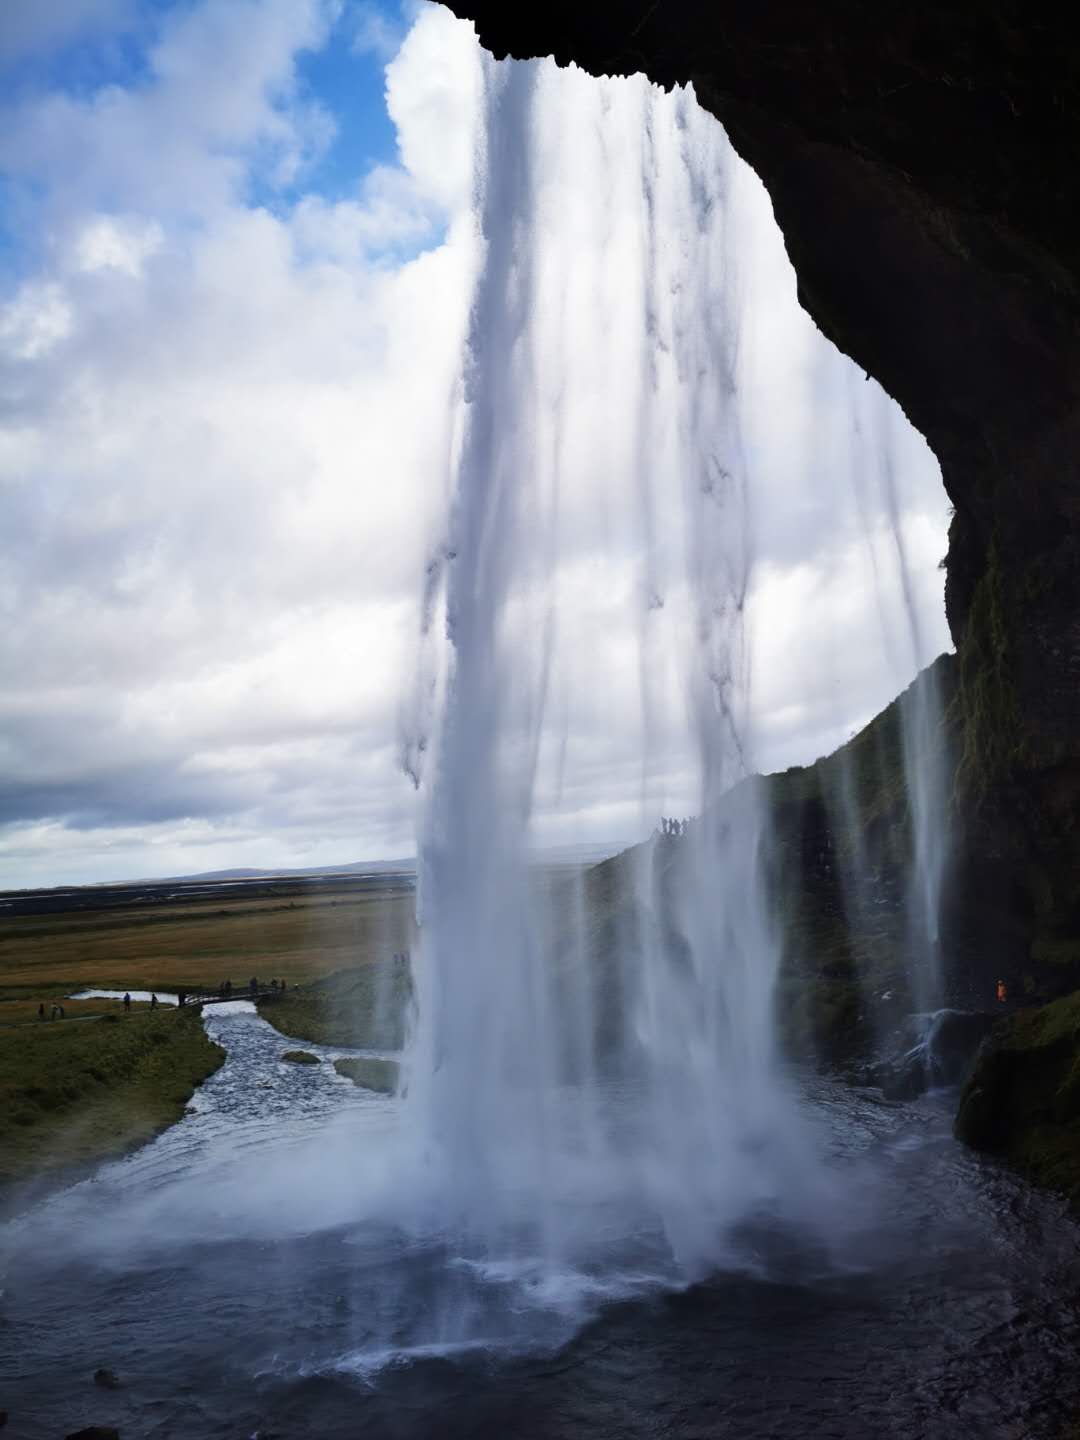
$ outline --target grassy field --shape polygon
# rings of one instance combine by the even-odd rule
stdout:
[[[89,987],[170,990],[217,985],[226,978],[245,984],[250,976],[283,978],[291,985],[308,983],[338,970],[380,960],[409,948],[413,894],[400,891],[352,893],[344,886],[339,893],[323,890],[308,898],[301,889],[283,897],[233,900],[213,905],[201,899],[112,910],[21,916],[0,921],[0,1025],[7,1001],[35,999],[63,991]]]
[[[143,1010],[125,1016],[110,1013],[98,1020],[39,1022],[9,1029],[0,1040],[0,1195],[31,1175],[70,1174],[90,1164],[133,1148],[181,1117],[195,1087],[221,1064],[225,1053],[208,1039],[197,1014]]]
[[[223,899],[213,892],[128,906],[9,917],[0,922],[0,1196],[31,1176],[63,1176],[141,1143],[180,1117],[196,1086],[221,1063],[224,1053],[207,1039],[198,1013],[135,1006],[125,1017],[121,1001],[67,999],[73,991],[91,988],[170,991],[218,986],[226,977],[242,987],[252,975],[287,980],[291,994],[265,1011],[268,1019],[288,1034],[333,1043],[381,1046],[399,1043],[401,1009],[392,956],[409,949],[414,897],[397,884],[359,894],[354,886],[305,888],[294,883],[259,898]],[[64,1003],[64,1020],[38,1019],[40,1003],[48,1016],[54,1003]]]

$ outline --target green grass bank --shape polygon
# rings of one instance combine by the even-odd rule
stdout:
[[[404,1045],[406,1017],[413,990],[408,965],[389,961],[350,967],[303,987],[290,990],[283,998],[275,997],[259,1002],[259,1012],[283,1035],[321,1045],[398,1050]]]
[[[9,1199],[21,1184],[37,1177],[61,1181],[96,1163],[120,1155],[149,1140],[181,1117],[196,1087],[222,1064],[226,1053],[206,1036],[199,1014],[140,1010],[126,1016],[111,1012],[98,1019],[67,1019],[9,1026],[0,1040],[0,1204]]]

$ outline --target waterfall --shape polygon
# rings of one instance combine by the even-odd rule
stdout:
[[[765,894],[768,820],[755,770],[746,615],[754,564],[752,489],[739,397],[740,282],[730,233],[740,174],[724,133],[686,90],[663,94],[640,78],[599,82],[573,69],[485,60],[475,207],[476,269],[448,525],[433,547],[428,619],[445,624],[443,660],[421,688],[435,697],[433,731],[411,750],[424,756],[415,1030],[407,1060],[407,1128],[430,1218],[461,1252],[489,1264],[530,1264],[541,1275],[595,1269],[602,1254],[634,1244],[618,1263],[669,1278],[700,1275],[719,1263],[744,1219],[804,1219],[826,1203],[813,1133],[776,1054],[773,996],[780,946]],[[537,877],[528,857],[539,792],[559,767],[550,754],[560,708],[596,704],[588,675],[574,698],[570,678],[589,626],[580,596],[603,597],[603,573],[584,586],[573,568],[583,533],[606,526],[635,567],[640,713],[618,719],[640,737],[642,808],[661,802],[675,756],[686,771],[675,799],[696,818],[577,883]]]
[[[849,462],[864,539],[873,557],[875,591],[883,644],[889,650],[898,688],[900,749],[907,814],[904,899],[908,989],[914,1009],[933,1013],[945,1003],[940,933],[941,896],[948,846],[948,761],[939,673],[930,666],[936,655],[928,642],[916,597],[911,565],[901,523],[894,412],[883,392],[875,385],[864,395],[852,390],[849,379],[848,406],[851,423],[851,453]],[[877,557],[867,516],[876,511],[888,519],[883,556]],[[911,674],[916,682],[904,685]],[[865,889],[865,878],[855,883]]]

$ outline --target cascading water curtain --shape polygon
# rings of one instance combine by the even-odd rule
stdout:
[[[752,781],[718,804],[752,769],[745,615],[752,573],[753,527],[739,409],[738,290],[728,226],[737,198],[736,162],[722,131],[685,90],[664,94],[639,79],[597,81],[571,68],[483,60],[483,127],[477,150],[475,217],[476,276],[462,387],[462,416],[446,530],[434,548],[427,623],[446,628],[440,669],[425,682],[436,702],[424,776],[416,1026],[407,1063],[407,1121],[427,1217],[467,1253],[560,1269],[597,1267],[605,1257],[659,1276],[699,1274],[722,1258],[734,1223],[750,1212],[804,1209],[813,1190],[808,1133],[774,1056],[772,995],[778,952],[763,881],[764,816]],[[638,749],[645,802],[674,766],[689,774],[698,817],[677,846],[652,845],[628,866],[603,939],[579,892],[539,887],[529,868],[530,823],[607,672],[637,667],[639,707],[610,718]],[[613,602],[638,609],[638,654],[619,658],[588,647],[596,615]]]

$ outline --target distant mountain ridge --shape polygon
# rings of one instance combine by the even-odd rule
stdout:
[[[58,896],[78,892],[100,892],[138,887],[157,888],[176,885],[221,884],[298,879],[315,879],[339,877],[415,876],[418,870],[415,856],[384,860],[361,861],[305,867],[260,868],[256,867],[232,867],[197,873],[134,877],[118,880],[72,883],[0,889],[0,897]],[[582,843],[551,847],[534,851],[532,857],[534,864],[555,867],[589,866],[611,858],[634,842],[613,841],[598,844]],[[1,908],[10,908],[5,901]]]
[[[358,874],[416,874],[416,857],[394,860],[364,861],[299,868],[264,868],[241,867],[163,877],[155,883],[188,883],[252,879],[295,878]]]
[[[417,869],[416,856],[406,858],[375,861],[362,861],[301,868],[266,869],[242,867],[164,877],[154,883],[183,883],[282,878],[297,878],[340,875],[415,874]],[[599,844],[583,843],[549,847],[532,851],[534,862],[553,865],[571,865],[599,863],[617,854],[632,842],[608,842]]]

